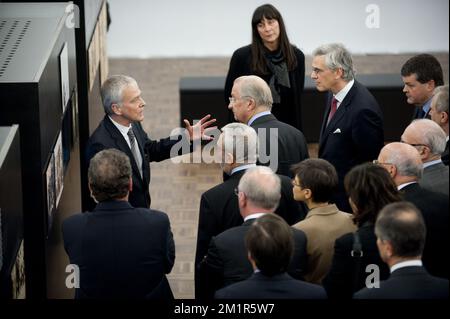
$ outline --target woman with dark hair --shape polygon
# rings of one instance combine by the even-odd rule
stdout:
[[[253,14],[252,21],[252,43],[235,51],[231,59],[225,85],[225,100],[228,105],[234,80],[242,75],[257,75],[263,78],[270,86],[273,99],[273,106],[271,111],[278,120],[289,124],[302,131],[301,112],[301,96],[304,87],[305,59],[303,52],[294,46],[290,44],[281,14],[275,7],[267,3],[257,8]]]
[[[327,292],[329,298],[351,298],[353,293],[365,287],[369,284],[376,286],[377,281],[384,280],[389,276],[389,267],[381,260],[376,243],[377,239],[374,230],[375,221],[380,210],[389,203],[401,201],[401,197],[394,182],[389,174],[383,167],[370,163],[355,166],[345,177],[344,184],[354,216],[354,222],[358,228],[356,232],[344,235],[336,239],[332,267],[322,283]],[[374,265],[367,269],[367,265]]]

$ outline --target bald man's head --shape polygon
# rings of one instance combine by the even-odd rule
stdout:
[[[412,122],[405,130],[401,138],[402,142],[412,145],[417,148],[421,156],[423,162],[427,162],[436,159],[445,150],[446,144],[446,134],[442,128],[432,120],[426,119],[420,119]]]
[[[416,148],[406,143],[394,142],[395,143],[390,143],[384,146],[380,152],[378,159],[379,163],[388,170],[391,175],[395,180],[402,177],[409,177],[413,180],[418,180],[422,175],[423,166],[419,152]]]

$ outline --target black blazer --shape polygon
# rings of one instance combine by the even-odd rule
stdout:
[[[281,87],[280,97],[282,101],[278,104],[273,104],[272,112],[278,120],[291,125],[302,131],[301,102],[301,95],[303,94],[305,73],[305,57],[302,51],[292,45],[297,61],[297,67],[289,72],[289,77],[291,88],[287,88]],[[254,75],[261,76],[268,84],[273,73],[265,74],[256,74],[252,69],[251,46],[247,45],[236,50],[231,57],[228,73],[226,79],[224,92],[225,104],[228,105],[234,80],[240,76],[249,75]],[[233,119],[230,114],[230,121],[233,121]]]
[[[195,264],[198,265],[205,255],[206,255],[211,238],[230,228],[241,225],[243,220],[240,214],[237,197],[233,191],[238,185],[241,178],[245,172],[244,169],[233,174],[224,182],[214,187],[202,194],[200,203],[199,220],[197,239]],[[275,213],[280,216],[291,226],[306,216],[306,208],[294,200],[293,196],[291,180],[285,176],[279,175],[281,182],[281,197],[279,206]]]
[[[227,230],[217,236],[212,238],[209,246],[208,253],[205,259],[200,263],[199,267],[196,287],[200,288],[196,292],[196,299],[212,298],[215,291],[223,287],[249,278],[253,272],[252,267],[247,257],[247,250],[245,246],[245,236],[251,225],[257,219],[249,219],[241,225]],[[306,243],[307,243],[306,235],[300,230],[292,228],[295,247],[293,256],[287,272],[296,279],[303,279],[303,275],[307,264]]]
[[[395,270],[386,281],[380,282],[380,287],[371,289],[365,288],[361,290],[354,295],[354,299],[447,299],[449,296],[449,281],[447,280],[431,276],[423,267],[415,266],[411,266]]]
[[[444,165],[449,166],[449,139],[446,144],[445,150],[444,151],[441,155],[441,159],[444,164]]]
[[[62,230],[65,249],[70,259],[70,263],[78,265],[80,270],[80,288],[76,290],[76,298],[153,298],[171,300],[173,296],[165,274],[169,273],[173,267],[175,256],[174,243],[169,220],[165,213],[143,208],[134,208],[126,201],[106,201],[98,204],[94,211],[74,215],[66,219],[62,225]]]
[[[129,202],[134,207],[150,207],[151,200],[149,191],[150,175],[150,161],[161,161],[170,158],[170,150],[181,138],[171,140],[170,137],[159,140],[161,141],[150,140],[145,132],[142,128],[141,124],[137,122],[133,123],[132,126],[140,151],[143,157],[142,163],[143,177],[141,178],[137,165],[131,152],[130,148],[120,132],[106,114],[104,118],[89,139],[87,146],[86,155],[88,163],[94,155],[102,150],[112,148],[117,149],[127,154],[130,159],[132,167],[133,190],[129,195]]]
[[[260,273],[255,273],[249,278],[241,282],[223,288],[216,292],[215,297],[217,299],[326,299],[326,294],[323,288],[318,285],[300,281],[294,279],[285,273],[271,277],[266,276]]]
[[[324,287],[327,292],[329,298],[350,299],[354,293],[366,286],[365,284],[366,278],[372,273],[366,273],[366,266],[370,264],[378,265],[380,272],[380,280],[388,279],[389,273],[389,268],[381,259],[376,243],[377,238],[374,232],[374,225],[366,224],[357,229],[362,247],[363,254],[358,265],[357,258],[351,256],[351,252],[353,248],[354,238],[354,233],[349,233],[342,236],[335,241],[334,255],[331,267],[329,272],[322,282]]]
[[[341,211],[351,211],[343,184],[344,177],[354,166],[377,158],[380,151],[384,144],[383,117],[381,110],[377,102],[371,93],[361,84],[355,80],[354,84],[342,102],[327,127],[326,124],[331,106],[332,94],[330,93],[328,98],[320,135],[318,156],[328,161],[334,165],[338,174],[339,182],[339,188],[334,200]]]
[[[448,211],[449,207],[449,196],[431,191],[422,187],[417,183],[407,185],[401,191],[404,199],[414,204],[422,213],[426,225],[427,231],[426,241],[422,258],[424,266],[431,275],[439,277],[449,278],[449,268],[450,266],[448,254],[449,215]]]
[[[306,141],[303,133],[294,127],[285,123],[278,121],[274,115],[270,114],[258,118],[250,125],[258,134],[260,148],[259,149],[259,164],[265,166],[274,165],[270,162],[261,162],[261,160],[270,156],[271,144],[277,143],[278,147],[278,163],[276,173],[293,178],[294,174],[290,169],[291,165],[299,163],[305,159],[309,158],[309,155]],[[278,129],[278,140],[273,139],[272,143],[271,141],[270,128]],[[265,151],[261,148],[265,144]]]

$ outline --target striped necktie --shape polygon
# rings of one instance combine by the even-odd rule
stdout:
[[[130,148],[132,153],[134,157],[135,163],[137,164],[140,174],[141,178],[143,177],[142,166],[142,157],[139,150],[134,133],[132,128],[130,128],[127,134],[129,138],[130,142]]]

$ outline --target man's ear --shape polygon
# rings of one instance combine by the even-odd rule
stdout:
[[[446,112],[444,111],[440,113],[440,121],[443,125],[444,124],[449,122],[449,114]]]
[[[310,189],[304,189],[305,200],[306,199],[311,199],[312,195],[312,193]]]
[[[390,167],[388,171],[391,177],[394,178],[395,178],[395,177],[397,174],[397,167],[394,165],[390,165]]]
[[[230,164],[234,163],[234,158],[232,154],[230,153],[226,153],[225,156],[225,162],[226,164]]]
[[[121,108],[119,104],[113,103],[111,106],[111,108],[114,114],[118,115],[122,115],[122,112]]]
[[[130,175],[129,186],[129,192],[132,192],[133,188],[133,183],[132,178]]]
[[[335,79],[341,79],[343,76],[343,70],[342,68],[338,68],[334,71],[335,73]]]

